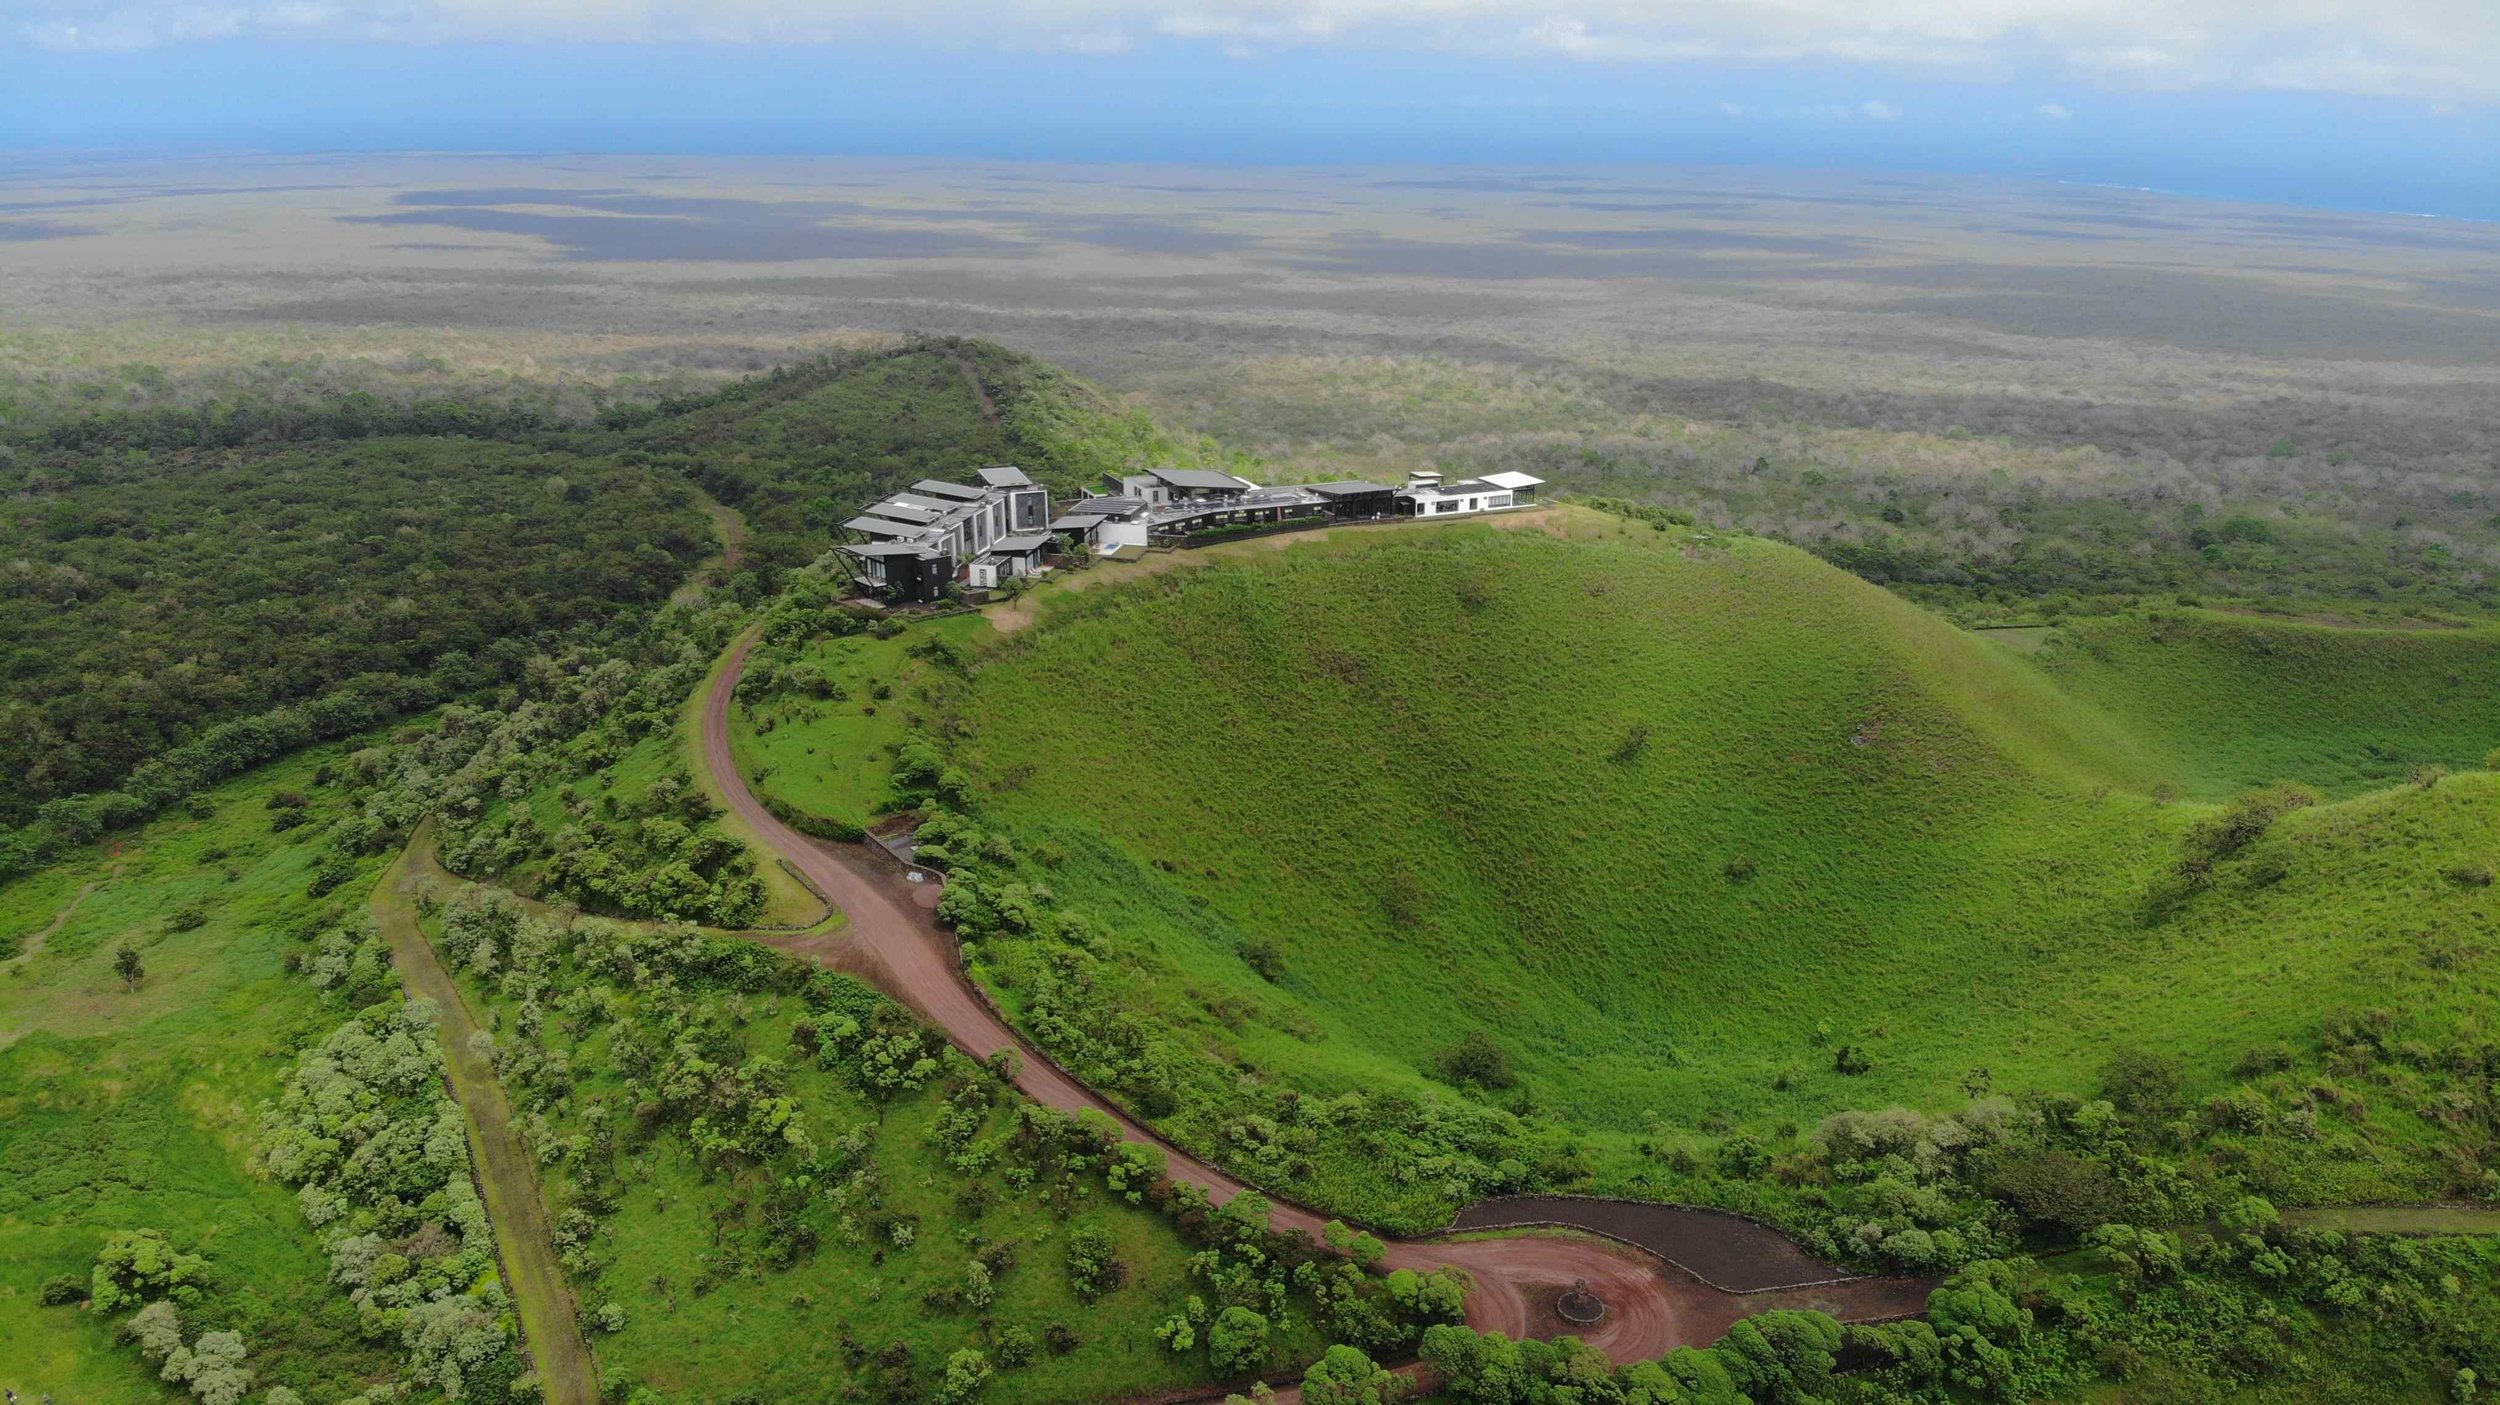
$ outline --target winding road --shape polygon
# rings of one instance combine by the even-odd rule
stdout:
[[[1162,1148],[1171,1178],[1205,1187],[1219,1204],[1246,1189],[1242,1182],[1159,1138],[1023,1042],[967,983],[951,936],[934,921],[937,885],[910,883],[879,851],[805,837],[771,815],[755,797],[732,759],[728,729],[731,698],[753,643],[741,640],[703,699],[699,756],[729,806],[770,846],[806,875],[850,920],[838,934],[756,938],[865,980],[926,1017],[960,1048],[980,1059],[1010,1049],[1021,1063],[1016,1086],[1039,1103],[1065,1111],[1094,1110],[1110,1118],[1125,1139]],[[1471,1327],[1517,1338],[1576,1334],[1618,1363],[1656,1358],[1680,1346],[1708,1344],[1743,1316],[1780,1308],[1817,1308],[1847,1322],[1887,1319],[1922,1312],[1929,1283],[1918,1280],[1865,1278],[1747,1293],[1716,1288],[1653,1253],[1594,1235],[1527,1232],[1488,1237],[1390,1241],[1384,1267],[1424,1270],[1453,1265],[1473,1278],[1466,1314]],[[1568,1328],[1551,1310],[1557,1293],[1581,1279],[1607,1304],[1606,1317],[1592,1328]],[[1319,1236],[1326,1218],[1304,1207],[1274,1200],[1273,1228]]]

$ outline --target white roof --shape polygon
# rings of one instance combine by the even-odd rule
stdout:
[[[1517,490],[1542,485],[1545,480],[1520,472],[1499,472],[1481,475],[1480,481],[1502,489]]]

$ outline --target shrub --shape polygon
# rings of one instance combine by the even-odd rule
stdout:
[[[2162,1121],[2176,1115],[2181,1106],[2182,1070],[2178,1059],[2127,1047],[2116,1052],[2105,1067],[2100,1081],[2105,1096],[2121,1111],[2145,1121]]]
[[[2238,855],[2264,835],[2281,816],[2316,803],[2316,792],[2286,783],[2250,792],[2230,801],[2221,811],[2197,822],[2187,833],[2178,872],[2189,880],[2203,880],[2214,866]]]
[[[186,1304],[196,1301],[209,1270],[206,1258],[175,1250],[164,1230],[140,1229],[111,1234],[95,1261],[90,1280],[91,1297],[96,1310],[107,1315],[152,1299],[162,1298]]]
[[[1471,1031],[1456,1044],[1438,1053],[1434,1059],[1435,1069],[1445,1081],[1458,1085],[1473,1085],[1492,1090],[1512,1087],[1516,1080],[1505,1052],[1483,1031]]]
[[[39,1300],[43,1306],[71,1306],[85,1301],[89,1294],[88,1280],[73,1274],[63,1274],[44,1280],[39,1293]]]
[[[1083,1229],[1070,1235],[1066,1249],[1066,1265],[1071,1284],[1080,1301],[1091,1303],[1122,1286],[1126,1281],[1127,1267],[1117,1256],[1114,1242],[1109,1234],[1099,1229]]]

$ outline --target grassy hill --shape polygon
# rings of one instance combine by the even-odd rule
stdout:
[[[2339,796],[2394,783],[2422,765],[2478,766],[2500,742],[2500,628],[2357,628],[2192,610],[2071,622],[2050,636],[2038,658],[2066,690],[2095,704],[2156,750],[2166,771],[2191,794],[2212,798],[2276,780],[2298,780]]]
[[[2362,989],[2431,1017],[2468,1010],[2492,988],[2479,940],[2489,890],[2445,876],[2500,854],[2489,776],[2293,814],[2194,893],[2172,892],[2185,834],[2207,807],[2159,803],[2168,752],[2055,686],[2041,669],[1792,549],[1572,515],[1570,541],[1483,526],[1357,533],[1068,598],[1038,627],[992,650],[955,702],[956,756],[983,787],[975,808],[1026,856],[1025,875],[1099,927],[1081,981],[1142,1020],[1165,1082],[1221,1090],[1242,1074],[1328,1098],[1354,1091],[1447,1099],[1446,1054],[1470,1033],[1490,1039],[1517,1077],[1482,1100],[1625,1150],[1675,1128],[1755,1128],[1773,1141],[1844,1107],[1953,1105],[1981,1088],[2090,1094],[2112,1050],[2129,1044],[2180,1055],[2195,1086],[2218,1087],[2254,1045],[2310,1038],[2321,1010]],[[1280,1188],[1405,1216],[1466,1193],[1414,1169],[1382,1199],[1380,1165],[1320,1151],[1266,1168]],[[1004,1001],[1030,1019],[1069,998],[1052,942],[1000,942],[976,953]],[[1197,1144],[1222,1148],[1239,1111],[1221,1094],[1177,1097],[1165,1123]],[[2379,1166],[2345,1178],[2400,1195],[2409,1171]]]

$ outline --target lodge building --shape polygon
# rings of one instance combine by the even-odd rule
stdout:
[[[1017,467],[979,470],[977,486],[925,479],[876,503],[842,526],[850,538],[835,547],[862,592],[897,604],[934,602],[953,586],[984,590],[1049,570],[1048,558],[1077,551],[1100,554],[1209,540],[1209,534],[1291,529],[1398,517],[1429,518],[1503,511],[1532,504],[1543,479],[1508,471],[1448,484],[1438,472],[1413,472],[1402,487],[1359,480],[1269,487],[1217,470],[1164,468],[1110,475],[1054,516],[1049,493]]]

